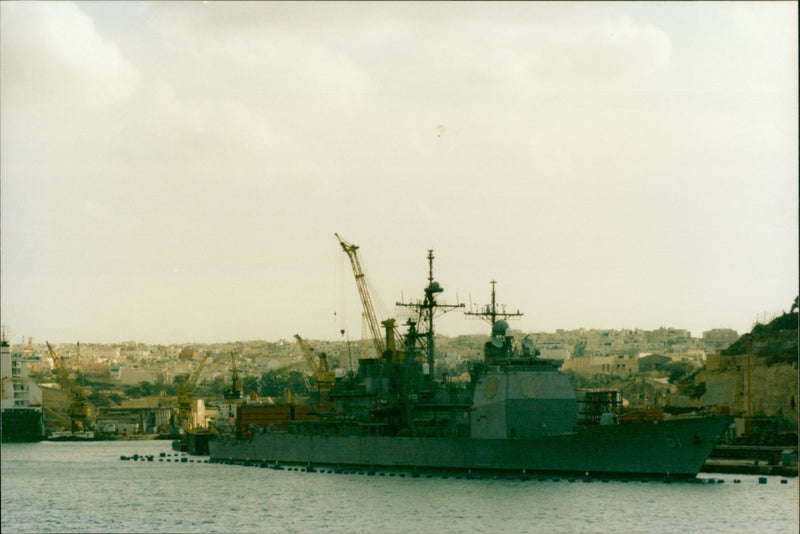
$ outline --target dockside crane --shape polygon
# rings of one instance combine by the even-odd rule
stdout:
[[[336,233],[335,234],[343,250],[349,258],[353,271],[363,310],[370,332],[373,338],[373,343],[377,353],[378,358],[382,358],[387,348],[387,344],[384,339],[384,335],[381,329],[381,325],[386,326],[392,333],[392,344],[402,346],[403,341],[399,333],[394,328],[394,319],[389,319],[380,323],[376,314],[364,272],[357,251],[359,247],[346,241]]]
[[[178,384],[177,393],[177,405],[178,409],[177,420],[177,426],[187,431],[194,429],[194,425],[191,419],[192,395],[205,365],[211,354],[207,353],[200,362],[193,372],[183,381]]]
[[[68,410],[68,415],[72,432],[83,430],[89,425],[90,409],[85,392],[77,382],[71,378],[69,371],[66,368],[63,359],[57,355],[54,349],[50,343],[46,342],[47,349],[53,361],[57,381],[70,400],[70,404]]]
[[[335,384],[335,373],[330,370],[326,353],[319,353],[319,363],[317,363],[312,350],[308,343],[295,333],[295,337],[311,370],[316,382],[316,386],[320,396],[320,401],[324,402],[328,394]]]

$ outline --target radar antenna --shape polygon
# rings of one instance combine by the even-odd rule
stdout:
[[[424,291],[425,295],[423,301],[403,302],[396,302],[396,306],[410,308],[417,311],[418,317],[417,323],[424,329],[424,334],[419,337],[425,345],[428,368],[427,382],[432,385],[435,379],[434,366],[434,333],[433,320],[437,310],[441,310],[441,313],[464,307],[463,303],[452,305],[436,302],[436,294],[443,292],[443,288],[433,278],[433,250],[428,250],[429,273],[427,286]],[[415,347],[405,347],[408,352],[413,353]]]
[[[485,305],[478,311],[471,311],[465,312],[465,315],[477,317],[487,321],[493,328],[498,318],[506,319],[511,318],[520,317],[524,314],[518,311],[514,312],[506,312],[505,307],[501,305],[502,310],[498,312],[498,306],[496,302],[496,280],[491,280],[490,282],[492,286],[491,299],[491,305]]]

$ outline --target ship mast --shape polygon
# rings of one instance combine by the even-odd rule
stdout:
[[[456,308],[463,308],[465,304],[460,304],[450,305],[436,302],[436,295],[442,292],[443,288],[433,278],[433,250],[428,250],[429,273],[428,280],[428,284],[424,291],[425,296],[423,301],[419,301],[406,303],[402,302],[396,302],[396,305],[417,310],[418,318],[418,323],[425,331],[423,336],[419,337],[424,340],[426,352],[428,371],[427,379],[428,384],[432,385],[435,379],[434,354],[434,331],[433,320],[437,310],[441,310],[443,314]],[[413,347],[406,347],[409,352],[413,351]]]
[[[503,311],[498,311],[496,300],[496,280],[491,280],[490,282],[492,286],[491,299],[491,304],[483,307],[481,311],[473,311],[465,312],[465,315],[474,316],[488,321],[493,328],[496,322],[498,317],[503,318],[521,317],[524,314],[518,311],[514,312],[505,312],[505,307],[502,305]]]

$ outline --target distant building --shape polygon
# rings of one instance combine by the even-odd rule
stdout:
[[[179,354],[179,359],[184,360],[195,360],[199,358],[199,352],[191,348],[184,348]]]
[[[670,363],[674,360],[666,356],[658,354],[651,354],[639,357],[638,362],[639,368],[639,372],[659,371],[663,369],[665,365]]]
[[[698,349],[690,349],[683,352],[676,352],[669,355],[673,361],[678,362],[678,361],[689,362],[697,366],[701,366],[707,359],[706,351]]]
[[[565,361],[569,359],[570,355],[568,345],[564,342],[546,342],[537,344],[536,347],[540,352],[539,357],[544,359]]]
[[[639,367],[638,356],[634,355],[619,355],[617,356],[579,357],[568,360],[562,365],[562,370],[566,371],[570,371],[582,376],[591,376],[604,374],[621,376],[623,377],[632,375],[639,372]]]
[[[173,410],[163,397],[148,397],[139,399],[124,400],[120,406],[100,408],[96,420],[98,428],[108,433],[121,434],[156,433],[166,431],[170,428]]]
[[[735,342],[739,338],[737,331],[729,328],[719,328],[706,331],[704,331],[702,339],[708,348],[714,349],[716,351],[723,350]]]
[[[136,385],[142,382],[148,382],[153,383],[157,382],[157,373],[151,370],[141,369],[123,366],[119,366],[118,372],[110,372],[111,376],[116,378],[121,385]]]
[[[112,380],[120,380],[122,375],[123,366],[117,363],[114,363],[109,366],[109,375]]]

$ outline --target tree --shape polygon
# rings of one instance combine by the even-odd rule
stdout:
[[[149,396],[153,395],[154,391],[154,388],[152,383],[148,381],[143,381],[139,383],[139,384],[142,394],[142,396]]]
[[[260,388],[260,381],[258,376],[249,375],[243,378],[241,386],[244,394],[247,394],[251,392],[258,392]]]
[[[259,388],[257,391],[259,396],[282,397],[287,389],[297,393],[304,393],[306,390],[306,380],[303,373],[299,371],[287,371],[285,368],[280,370],[271,370],[263,373],[259,382]]]
[[[686,362],[672,362],[664,366],[664,370],[670,374],[668,379],[670,383],[675,384],[683,380],[688,375],[691,370],[691,365]]]

